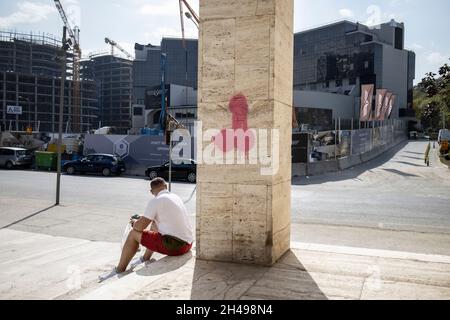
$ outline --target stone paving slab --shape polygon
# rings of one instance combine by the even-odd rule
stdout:
[[[120,254],[118,243],[98,242],[3,229],[0,233],[0,299],[140,299],[163,300],[174,299],[213,300],[306,299],[450,299],[450,257],[380,250],[311,244],[292,242],[290,251],[272,268],[228,263],[200,261],[195,258],[195,251],[182,257],[167,257],[155,255],[156,261],[136,268],[123,275],[108,280],[101,284],[97,283],[97,276],[112,269]]]

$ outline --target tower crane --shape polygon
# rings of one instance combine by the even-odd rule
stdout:
[[[73,84],[72,123],[72,128],[73,132],[81,132],[81,94],[80,71],[80,66],[82,53],[79,40],[80,40],[80,31],[79,27],[72,28],[67,18],[67,16],[61,3],[59,0],[53,0],[59,12],[65,27],[66,27],[73,44]]]
[[[116,42],[107,37],[105,39],[105,43],[111,45],[111,55],[114,55],[114,47],[115,47],[123,53],[124,53],[129,60],[133,60],[133,56],[129,53]]]

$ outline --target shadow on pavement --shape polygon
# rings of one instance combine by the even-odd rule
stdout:
[[[402,161],[394,161],[397,163],[408,165],[418,167],[426,167],[426,165],[419,165],[414,163]]]
[[[423,155],[423,153],[413,152],[409,151],[405,151],[405,153],[414,154],[419,155]]]
[[[394,169],[382,169],[385,171],[389,172],[405,177],[420,177],[420,176],[412,174],[405,173],[401,171]]]
[[[323,175],[317,176],[312,176],[308,178],[304,177],[297,178],[293,178],[292,185],[308,185],[321,184],[331,182],[337,182],[345,180],[353,179],[357,179],[360,175],[366,172],[381,166],[393,159],[397,153],[401,150],[407,145],[408,145],[409,141],[405,141],[395,146],[382,155],[375,159],[365,163],[343,171],[331,173]]]
[[[136,274],[143,276],[154,276],[168,273],[169,272],[174,271],[181,268],[188,262],[193,258],[192,252],[191,252],[179,257],[171,257],[167,256],[155,262],[150,263],[146,265],[146,267],[136,271]]]
[[[402,155],[399,157],[406,158],[417,160],[422,160],[425,158],[421,157],[417,157],[407,156]]]
[[[0,230],[8,228],[20,223],[27,220],[31,218],[47,211],[57,206],[55,205],[53,205],[49,207],[31,214],[21,219],[11,223],[7,225],[0,228]]]
[[[272,267],[268,267],[230,263],[204,261],[197,259],[195,263],[194,275],[192,281],[191,300],[234,300],[241,299],[246,300],[250,299],[283,300],[289,299],[294,300],[306,299],[323,300],[327,300],[326,296],[320,289],[301,262],[293,252],[289,251]]]

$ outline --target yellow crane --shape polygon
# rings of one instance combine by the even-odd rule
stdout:
[[[81,93],[80,70],[80,66],[82,53],[79,40],[80,29],[76,26],[72,29],[68,20],[67,16],[61,3],[59,0],[53,0],[59,12],[65,27],[66,27],[70,37],[73,43],[73,76],[72,113],[72,122],[71,120],[72,131],[76,133],[80,133],[82,129],[81,126]]]

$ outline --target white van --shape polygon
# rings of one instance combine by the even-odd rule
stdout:
[[[438,144],[442,143],[440,142],[444,140],[450,141],[450,131],[446,129],[442,129],[439,131],[438,138]]]
[[[17,148],[1,147],[0,150],[0,167],[6,167],[7,169],[11,169],[19,166],[28,167],[32,165],[32,156],[28,153],[26,149],[21,148]]]

